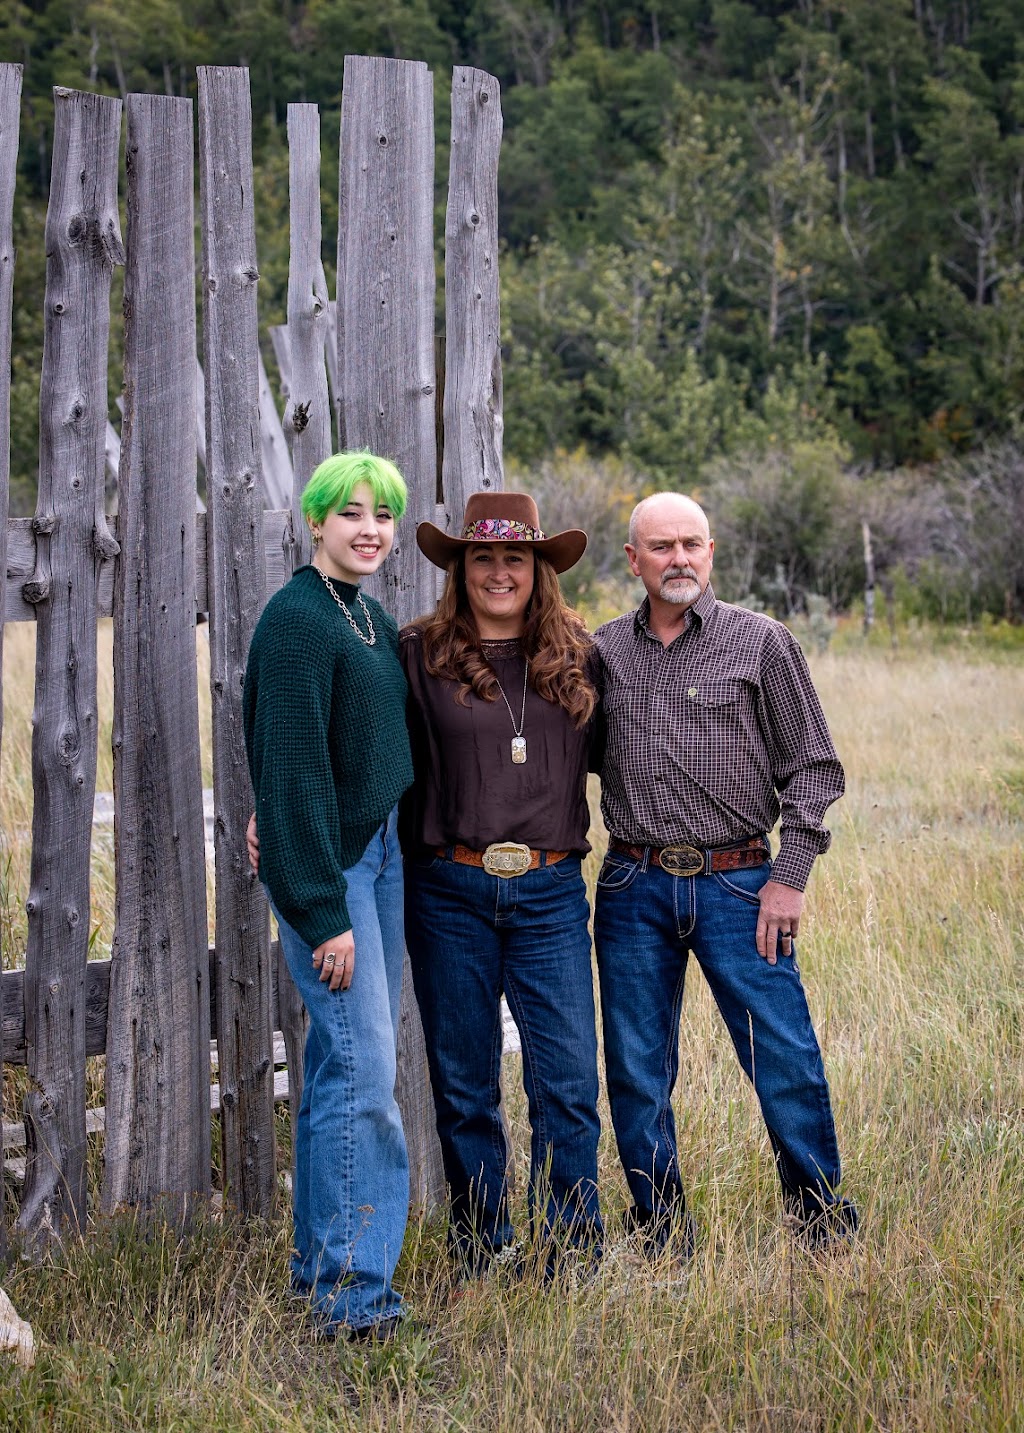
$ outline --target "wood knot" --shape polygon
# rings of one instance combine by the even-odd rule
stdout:
[[[59,735],[56,745],[58,757],[62,765],[70,767],[77,761],[81,751],[81,743],[77,732],[72,729],[66,729]]]
[[[35,515],[31,522],[32,531],[38,536],[51,534],[57,528],[57,515],[53,512],[49,512]]]
[[[49,599],[51,591],[51,582],[49,578],[31,579],[23,584],[21,589],[23,599],[31,605],[36,605]]]
[[[93,545],[96,555],[103,561],[111,560],[119,555],[121,549],[118,542],[105,524],[95,524],[93,535]]]
[[[303,432],[307,428],[309,421],[310,402],[295,404],[292,415],[292,426],[296,434]]]

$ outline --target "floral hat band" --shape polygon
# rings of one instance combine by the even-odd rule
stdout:
[[[461,527],[452,526],[461,536],[456,536],[431,522],[421,522],[416,529],[416,542],[428,561],[444,569],[462,554],[471,543],[529,543],[533,551],[547,560],[557,572],[565,572],[579,561],[587,546],[587,534],[580,529],[571,529],[547,537],[541,527],[536,501],[527,493],[486,491],[471,494],[467,500]]]
[[[499,541],[523,541],[536,542],[545,540],[545,532],[514,519],[486,518],[464,527],[461,539],[476,542]]]

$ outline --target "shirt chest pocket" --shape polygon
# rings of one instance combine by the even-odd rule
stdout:
[[[724,709],[737,707],[747,700],[746,685],[740,678],[717,678],[699,679],[682,689],[686,700],[685,704],[693,714],[704,714],[709,719],[730,714]]]

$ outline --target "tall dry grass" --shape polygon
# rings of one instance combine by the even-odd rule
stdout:
[[[758,1114],[696,967],[688,984],[677,1100],[682,1161],[702,1237],[691,1268],[643,1266],[617,1236],[625,1193],[606,1119],[600,1165],[611,1252],[593,1284],[491,1281],[454,1298],[439,1221],[411,1227],[401,1272],[414,1309],[432,1327],[374,1351],[309,1343],[303,1311],[285,1296],[288,1220],[250,1231],[211,1221],[182,1243],[167,1235],[143,1239],[126,1223],[104,1224],[39,1267],[15,1265],[5,1282],[43,1343],[36,1369],[22,1378],[0,1370],[0,1428],[179,1429],[639,1430],[1024,1429],[1024,841],[1024,671],[1018,659],[942,650],[867,651],[851,640],[847,650],[816,659],[813,670],[849,774],[849,795],[831,814],[835,844],[812,878],[800,957],[835,1099],[848,1191],[862,1207],[863,1237],[852,1252],[822,1259],[801,1254],[783,1224],[771,1157]],[[525,1102],[515,1095],[511,1110],[518,1150],[526,1150]],[[3,777],[19,762],[8,708]],[[8,806],[3,815],[13,866],[15,845]]]

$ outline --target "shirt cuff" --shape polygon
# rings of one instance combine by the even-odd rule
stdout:
[[[778,856],[774,859],[771,879],[796,890],[803,891],[807,885],[813,864],[818,853],[814,846],[790,839],[783,839]]]

